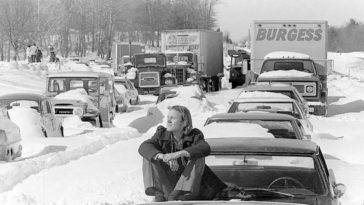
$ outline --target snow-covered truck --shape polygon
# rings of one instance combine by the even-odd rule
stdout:
[[[123,73],[126,72],[124,64],[125,65],[126,63],[130,63],[134,64],[133,55],[139,53],[144,53],[145,51],[145,45],[139,44],[140,43],[122,42],[116,42],[113,44],[112,51],[112,59],[113,61],[112,66],[114,73],[115,76],[119,76]]]
[[[171,69],[177,80],[178,84],[185,84],[191,81],[196,81],[207,91],[214,91],[219,90],[219,81],[223,74],[223,37],[221,32],[196,29],[185,29],[181,30],[167,30],[161,32],[161,51],[164,52],[167,58],[167,65],[168,69]]]
[[[327,111],[327,98],[328,94],[327,83],[327,67],[328,63],[327,58],[327,33],[328,25],[327,21],[321,20],[293,21],[260,20],[254,22],[252,26],[251,63],[252,70],[259,75],[257,79],[258,82],[284,82],[293,85],[309,103],[310,113],[318,115],[326,115]]]

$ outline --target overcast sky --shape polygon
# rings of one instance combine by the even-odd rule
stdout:
[[[229,31],[231,38],[235,41],[243,39],[243,37],[248,36],[248,29],[253,20],[327,20],[330,26],[342,26],[352,18],[360,22],[364,22],[364,0],[220,0],[216,8],[218,25],[224,33],[225,32]]]

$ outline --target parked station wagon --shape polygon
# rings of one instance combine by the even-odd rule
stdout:
[[[46,93],[47,97],[54,97],[58,94],[77,89],[84,89],[89,96],[93,104],[98,109],[97,111],[90,109],[86,102],[82,102],[78,99],[70,100],[59,100],[54,99],[53,103],[54,107],[54,112],[57,116],[62,117],[75,115],[79,115],[82,121],[88,121],[94,124],[98,123],[100,127],[108,127],[112,126],[112,121],[113,121],[116,109],[116,103],[114,91],[114,76],[108,73],[96,72],[61,72],[57,73],[54,73],[47,76]]]
[[[308,114],[309,112],[309,107],[307,102],[302,96],[296,88],[292,85],[285,83],[271,83],[259,82],[255,82],[255,83],[244,88],[242,88],[242,90],[238,97],[243,96],[245,92],[263,91],[283,94],[297,101],[300,106],[302,107],[304,112]]]
[[[275,112],[277,113],[288,114],[298,119],[308,132],[313,132],[313,126],[302,109],[298,104],[296,100],[287,97],[283,98],[263,97],[252,97],[250,98],[243,98],[235,99],[228,110],[228,113],[243,112],[256,111]]]
[[[312,205],[336,205],[340,204],[339,199],[345,192],[345,185],[336,183],[332,170],[329,170],[319,146],[310,141],[286,139],[244,138],[216,138],[214,139],[206,139],[211,148],[211,154],[205,158],[206,163],[211,169],[228,187],[216,196],[216,200],[228,200],[278,202],[294,203]]]

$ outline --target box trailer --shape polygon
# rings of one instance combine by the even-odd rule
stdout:
[[[113,63],[112,67],[115,75],[121,76],[120,75],[124,69],[124,64],[129,62],[133,64],[134,64],[133,60],[133,56],[136,54],[145,52],[145,45],[137,43],[127,42],[116,42],[113,44],[112,51],[112,55]]]
[[[219,80],[223,71],[223,37],[222,32],[196,29],[185,29],[183,30],[167,30],[161,32],[161,51],[165,53],[167,57],[167,66],[175,70],[176,77],[179,84],[185,83],[187,78],[190,77],[193,70],[197,73],[200,80],[207,90],[219,90]],[[177,62],[177,61],[185,60],[190,62],[187,67],[182,64]],[[177,56],[177,60],[173,61],[169,60],[169,56]]]
[[[291,21],[269,20],[262,20],[260,21],[254,21],[252,25],[251,54],[251,68],[255,73],[259,74],[257,81],[264,82],[284,82],[289,83],[296,87],[301,94],[309,103],[311,112],[318,115],[325,115],[327,110],[327,67],[328,63],[327,58],[327,43],[328,39],[327,34],[328,26],[328,22],[324,20]]]

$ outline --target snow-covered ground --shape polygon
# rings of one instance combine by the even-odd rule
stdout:
[[[115,128],[97,128],[84,124],[77,119],[69,119],[66,128],[74,130],[64,138],[44,138],[36,133],[23,138],[22,144],[27,150],[20,159],[10,163],[0,162],[0,204],[58,204],[62,205],[75,204],[131,204],[147,202],[153,199],[144,194],[142,178],[141,159],[137,151],[140,143],[151,136],[154,132],[157,125],[164,123],[168,105],[178,103],[188,106],[192,112],[194,127],[201,128],[209,115],[227,111],[228,101],[239,94],[239,89],[234,89],[205,94],[207,98],[191,98],[191,91],[181,91],[180,96],[155,106],[156,97],[151,95],[142,95],[140,104],[131,106],[127,113],[118,114],[114,122]],[[344,76],[332,74],[328,77],[329,95],[329,117],[310,116],[310,120],[314,126],[313,141],[319,144],[325,155],[329,168],[333,169],[338,182],[344,183],[347,187],[345,195],[341,198],[342,204],[351,205],[362,205],[364,201],[364,141],[362,127],[364,127],[364,82],[360,80],[364,75],[364,53],[330,53],[329,57],[335,60],[335,66],[334,71],[348,75]],[[78,69],[71,65],[45,64],[29,65],[23,62],[15,63],[0,62],[0,94],[18,92],[28,92],[43,93],[45,88],[45,77],[48,72]],[[194,96],[200,94],[196,92]]]

